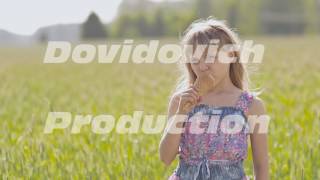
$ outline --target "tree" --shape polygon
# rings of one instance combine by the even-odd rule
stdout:
[[[199,18],[201,18],[205,19],[210,16],[212,15],[212,5],[211,0],[200,0],[196,1],[196,11]]]
[[[306,25],[306,21],[305,21],[303,5],[304,1],[298,0],[263,0],[262,13],[262,21],[263,29],[265,33],[276,34],[300,34],[304,33]]]
[[[101,22],[98,16],[93,12],[89,15],[89,16],[87,20],[83,23],[82,28],[82,38],[85,39],[103,39],[107,37],[107,35],[106,30],[104,26]]]
[[[38,42],[43,43],[47,43],[48,41],[48,36],[47,31],[46,33],[45,31],[41,33],[38,39]]]
[[[230,26],[231,28],[232,26],[232,28],[237,26],[238,22],[239,13],[238,10],[238,4],[234,3],[236,4],[233,4],[229,7],[227,17],[228,22]]]
[[[161,37],[165,35],[166,27],[165,29],[166,25],[164,18],[164,15],[161,9],[158,9],[155,14],[154,25],[154,29],[152,34],[157,37]]]
[[[151,32],[150,32],[149,28],[150,30],[147,20],[145,16],[147,15],[144,13],[140,13],[139,15],[138,13],[137,22],[137,26],[139,33],[139,34],[141,37],[145,37],[149,36]]]

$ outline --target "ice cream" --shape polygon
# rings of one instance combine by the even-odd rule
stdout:
[[[206,94],[214,87],[215,81],[212,75],[210,74],[208,75],[207,75],[197,78],[194,84],[194,85],[198,91],[200,96],[202,96]]]
[[[197,78],[194,83],[195,88],[198,90],[199,96],[202,96],[208,93],[215,85],[215,81],[214,77],[210,74],[209,74]],[[188,108],[192,105],[190,102],[186,104],[183,109],[185,110],[190,109]]]

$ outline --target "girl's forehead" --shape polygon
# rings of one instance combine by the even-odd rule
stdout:
[[[204,44],[200,44],[194,43],[196,44],[190,44],[184,45],[183,49],[183,53],[189,56],[193,56],[195,55],[200,56],[204,54],[202,53],[206,54],[213,53],[217,52],[221,50],[222,44],[220,43],[214,43]]]
[[[219,28],[215,28],[210,26],[205,26],[207,27],[203,27],[196,30],[191,30],[187,33],[185,35],[183,41],[184,44],[191,44],[195,46],[202,45],[206,45],[215,44],[221,46],[227,43],[232,43],[233,41],[231,36],[224,30]]]

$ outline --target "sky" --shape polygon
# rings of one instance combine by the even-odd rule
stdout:
[[[102,21],[105,23],[111,22],[116,15],[118,7],[122,0],[0,0],[0,29],[6,30],[18,34],[25,35],[29,35],[35,32],[39,28],[44,26],[56,24],[75,23],[82,23],[92,11],[96,12]]]

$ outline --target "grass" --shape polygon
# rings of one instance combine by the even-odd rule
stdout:
[[[156,64],[121,64],[117,63],[107,64],[93,63],[82,65],[70,62],[66,64],[43,64],[45,46],[25,48],[0,48],[0,148],[0,166],[2,179],[14,179],[18,178],[35,179],[85,179],[165,179],[171,174],[177,164],[177,160],[167,169],[160,161],[158,157],[158,145],[161,134],[148,135],[143,133],[128,135],[121,135],[113,132],[104,135],[94,134],[89,126],[85,126],[79,134],[70,134],[70,128],[63,130],[57,130],[52,134],[44,134],[43,131],[48,112],[55,111],[71,112],[73,117],[78,114],[91,114],[95,115],[106,114],[111,114],[118,118],[121,114],[131,114],[136,110],[143,110],[145,114],[166,114],[168,97],[176,81],[178,71],[175,65]],[[259,43],[263,43],[266,48],[265,58],[257,71],[252,74],[253,83],[257,87],[262,87],[264,91],[261,97],[265,102],[271,121],[269,133],[270,171],[272,179],[320,179],[320,129],[319,106],[320,62],[318,56],[320,37],[256,38]],[[251,155],[244,164],[247,174],[252,174]]]

